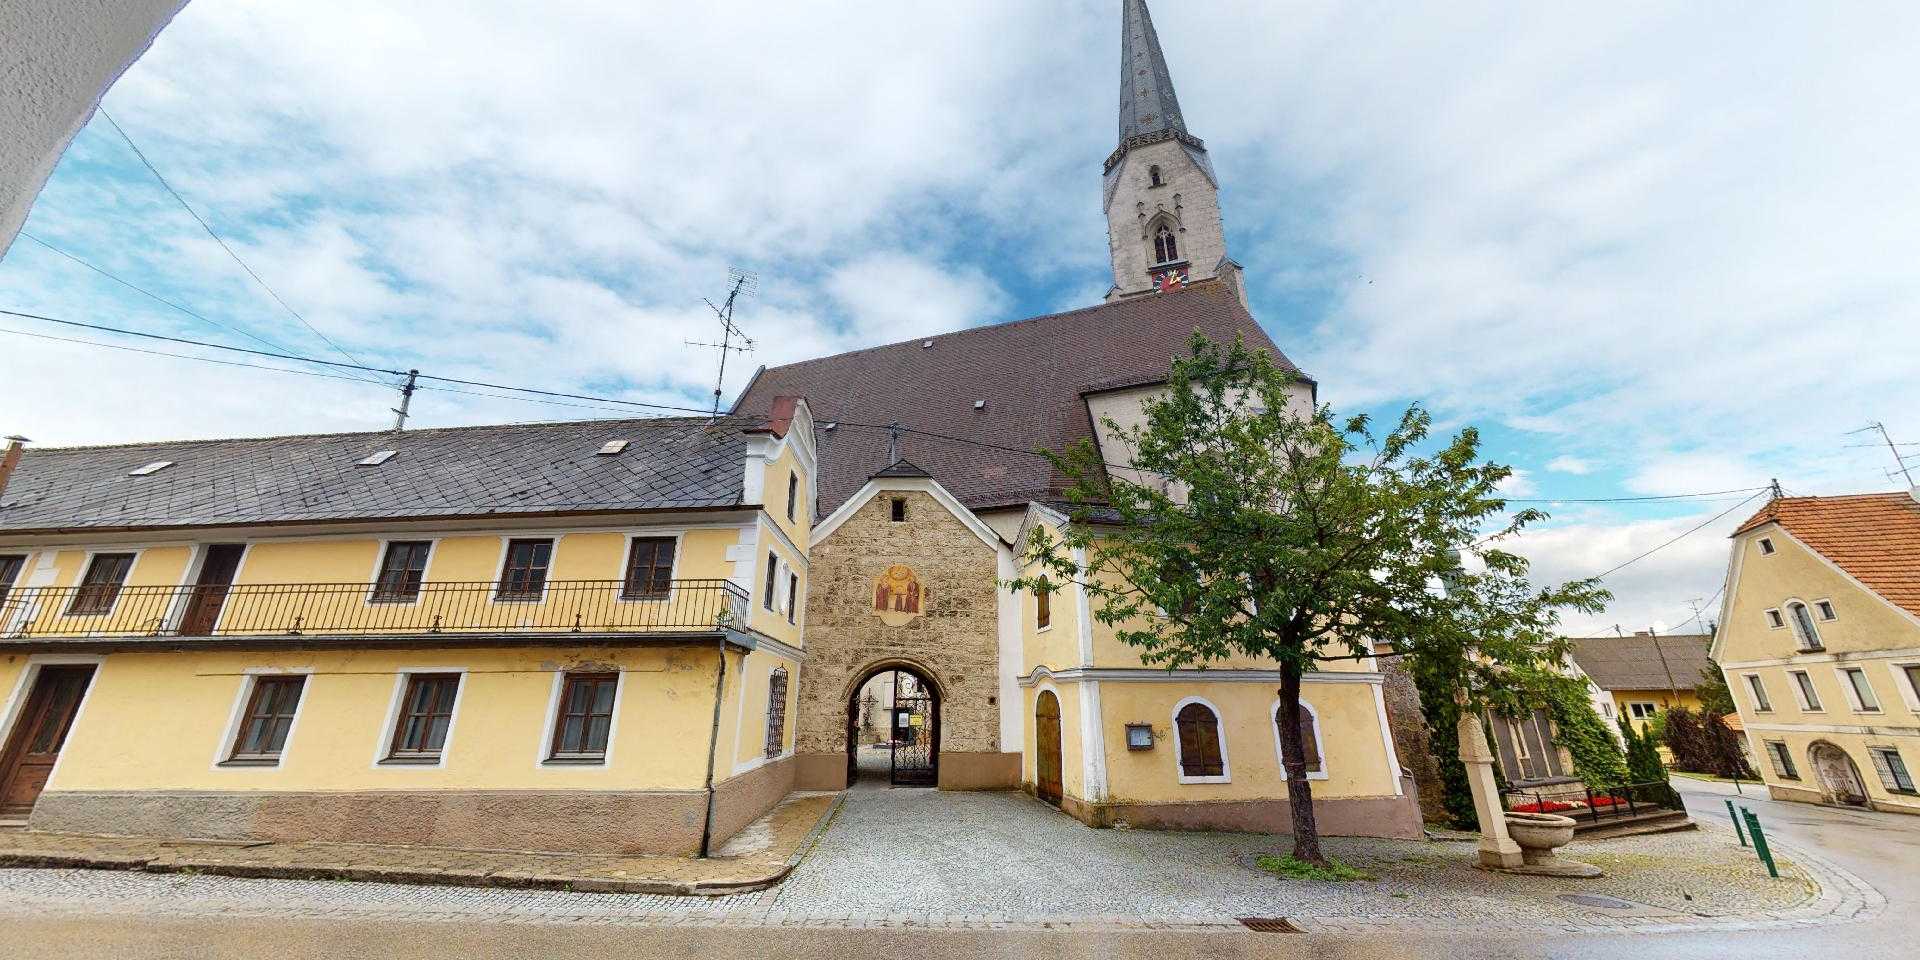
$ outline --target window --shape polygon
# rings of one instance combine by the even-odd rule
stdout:
[[[1175,718],[1176,735],[1179,742],[1178,755],[1181,779],[1185,781],[1204,780],[1224,782],[1226,776],[1224,752],[1220,738],[1216,714],[1206,704],[1192,701],[1179,709]]]
[[[66,612],[68,616],[106,614],[112,610],[133,564],[135,555],[130,553],[98,554],[93,557],[83,577],[82,584],[75,594]]]
[[[1881,709],[1863,668],[1849,667],[1840,670],[1854,708],[1862,712],[1877,712]]]
[[[1765,747],[1773,769],[1777,776],[1783,779],[1792,780],[1799,780],[1798,774],[1786,744],[1779,741],[1766,741]]]
[[[1605,717],[1610,720],[1616,718],[1613,702],[1609,699],[1601,701],[1602,711]]]
[[[1315,714],[1305,703],[1301,703],[1298,710],[1302,747],[1307,774],[1311,777],[1324,774],[1324,769]],[[1286,755],[1284,740],[1282,738],[1280,748],[1283,767],[1282,776],[1287,776],[1284,766]],[[1280,736],[1279,707],[1276,703],[1275,714],[1275,724],[1276,736]]]
[[[788,577],[786,605],[786,619],[790,624],[797,622],[797,615],[799,587],[797,574],[790,571]]]
[[[1823,648],[1811,614],[1806,604],[1795,601],[1789,604],[1788,608],[1801,649],[1808,651],[1817,651]]]
[[[790,471],[788,476],[786,510],[787,519],[791,522],[796,519],[799,490],[797,471]]]
[[[12,585],[16,580],[23,567],[26,558],[22,555],[5,555],[0,557],[0,620],[4,620],[5,610],[4,605]]]
[[[777,577],[778,573],[778,556],[769,551],[766,565],[763,596],[763,604],[766,610],[771,611],[776,610]]]
[[[1161,168],[1157,165],[1150,165],[1148,171],[1149,175],[1150,185],[1154,187],[1162,186],[1163,182]]]
[[[1897,748],[1871,747],[1869,751],[1876,769],[1885,788],[1892,792],[1911,794],[1916,792],[1915,783]]]
[[[1040,581],[1039,589],[1036,590],[1036,629],[1046,629],[1050,627],[1051,617],[1051,591],[1050,579],[1043,574]]]
[[[1772,555],[1775,551],[1775,547],[1773,541],[1769,538],[1760,538],[1758,541],[1759,548],[1762,555]]]
[[[387,545],[372,598],[373,602],[410,602],[418,600],[431,547],[428,541],[392,542]]]
[[[1778,609],[1770,609],[1765,612],[1770,627],[1777,629],[1785,627],[1785,621],[1781,613]]]
[[[1658,714],[1658,707],[1654,702],[1631,701],[1627,704],[1631,718],[1638,720],[1646,720]]]
[[[1170,228],[1163,224],[1155,232],[1153,243],[1156,263],[1166,263],[1178,260],[1177,242],[1174,234]]]
[[[355,466],[363,467],[380,466],[397,454],[397,450],[382,450],[371,454],[358,461]]]
[[[905,498],[896,497],[891,499],[890,508],[890,522],[905,522],[907,515],[906,502]]]
[[[1808,673],[1804,671],[1793,671],[1789,674],[1793,680],[1799,699],[1802,710],[1817,711],[1821,709],[1820,701]]]
[[[1837,614],[1833,603],[1829,600],[1820,600],[1816,602],[1815,607],[1821,621],[1832,621],[1837,619]]]
[[[1920,664],[1907,664],[1900,668],[1904,674],[1909,687],[1918,702],[1920,699]]]
[[[162,460],[149,463],[129,471],[128,476],[149,476],[173,465],[173,461]]]
[[[537,600],[543,596],[554,542],[550,539],[526,540],[516,539],[509,541],[502,575],[496,599],[513,600]]]
[[[617,673],[570,673],[565,675],[555,718],[553,738],[549,760],[564,762],[604,762],[609,740],[618,678]]]
[[[775,668],[770,675],[767,731],[764,752],[765,758],[772,759],[779,757],[784,750],[784,736],[788,682],[788,672],[783,668]]]
[[[285,747],[303,691],[306,677],[302,675],[268,675],[255,678],[228,761],[243,764],[277,764]]]
[[[1744,678],[1749,688],[1756,711],[1771,711],[1771,706],[1761,678],[1755,674],[1747,674]]]
[[[671,537],[635,537],[631,544],[622,587],[621,599],[656,599],[666,597],[671,591],[676,548],[676,540]]]
[[[460,680],[459,674],[408,674],[387,761],[430,763],[439,761],[449,731]]]

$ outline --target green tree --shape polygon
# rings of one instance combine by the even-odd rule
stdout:
[[[1735,714],[1736,710],[1731,692],[1722,670],[1716,662],[1709,660],[1706,666],[1701,672],[1695,691],[1700,701],[1703,712],[1723,716]]]
[[[1132,471],[1110,471],[1089,441],[1047,455],[1070,481],[1070,521],[1055,537],[1042,527],[1029,537],[1028,574],[1009,582],[1016,589],[1051,590],[1080,583],[1094,603],[1094,616],[1150,663],[1178,668],[1245,654],[1277,661],[1281,678],[1279,720],[1296,859],[1323,865],[1297,713],[1302,677],[1325,662],[1372,656],[1377,641],[1408,660],[1423,688],[1448,691],[1462,710],[1519,709],[1520,697],[1503,678],[1515,666],[1558,664],[1567,646],[1555,630],[1560,609],[1598,611],[1608,596],[1591,580],[1537,591],[1526,582],[1527,562],[1498,545],[1544,515],[1532,509],[1509,513],[1496,488],[1512,470],[1480,459],[1478,433],[1469,427],[1425,455],[1432,418],[1415,405],[1382,437],[1364,415],[1338,421],[1330,407],[1295,408],[1298,378],[1238,342],[1224,348],[1196,333],[1188,355],[1174,359],[1166,391],[1144,402],[1140,425],[1102,424],[1130,454]]]

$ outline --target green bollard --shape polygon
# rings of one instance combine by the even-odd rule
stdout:
[[[1725,800],[1730,819],[1733,823],[1739,843],[1743,848],[1748,846],[1740,815],[1736,810],[1732,799]]]
[[[1752,839],[1754,849],[1767,868],[1771,877],[1777,879],[1779,875],[1778,869],[1771,854],[1757,816],[1749,810],[1742,808],[1748,830]]]

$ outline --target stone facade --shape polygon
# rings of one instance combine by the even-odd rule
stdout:
[[[908,666],[925,674],[939,696],[939,749],[942,786],[979,787],[983,770],[1002,767],[998,692],[998,553],[931,495],[917,490],[881,491],[812,548],[807,616],[807,655],[799,685],[796,749],[802,761],[798,786],[803,789],[834,789],[844,781],[848,699],[875,668]],[[911,568],[921,588],[920,613],[898,626],[889,625],[875,612],[876,580],[896,564]],[[891,520],[892,500],[905,500],[906,520]],[[1017,780],[1017,754],[1009,783]]]
[[[1210,175],[1196,161],[1190,147],[1178,140],[1171,139],[1130,148],[1112,175],[1116,179],[1106,207],[1116,297],[1149,291],[1152,287],[1149,271],[1154,264],[1153,234],[1158,224],[1166,220],[1176,236],[1178,259],[1187,262],[1190,282],[1214,277],[1226,251],[1217,187]],[[1158,166],[1162,184],[1153,186],[1151,172]]]
[[[1430,747],[1428,730],[1417,685],[1399,657],[1388,657],[1378,660],[1383,679],[1382,687],[1383,699],[1398,760],[1414,781],[1423,818],[1432,822],[1444,822],[1448,819],[1439,767]]]

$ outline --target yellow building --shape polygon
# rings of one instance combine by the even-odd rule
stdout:
[[[1760,773],[1774,798],[1870,806],[1881,810],[1920,813],[1913,770],[1920,753],[1920,490],[1912,493],[1776,498],[1734,532],[1721,627],[1712,652],[1725,674]]]
[[[652,419],[29,450],[0,489],[0,727],[0,812],[45,830],[269,840],[310,838],[532,849],[692,853],[724,841],[791,790],[793,737],[787,721],[801,664],[814,481],[813,421],[805,405],[784,401],[771,419]]]
[[[1603,718],[1612,724],[1625,715],[1636,731],[1644,731],[1647,722],[1658,714],[1675,707],[1698,711],[1701,703],[1695,690],[1707,666],[1711,636],[1687,634],[1660,636],[1641,631],[1630,636],[1572,638],[1570,656],[1590,682],[1604,693],[1597,706]]]

